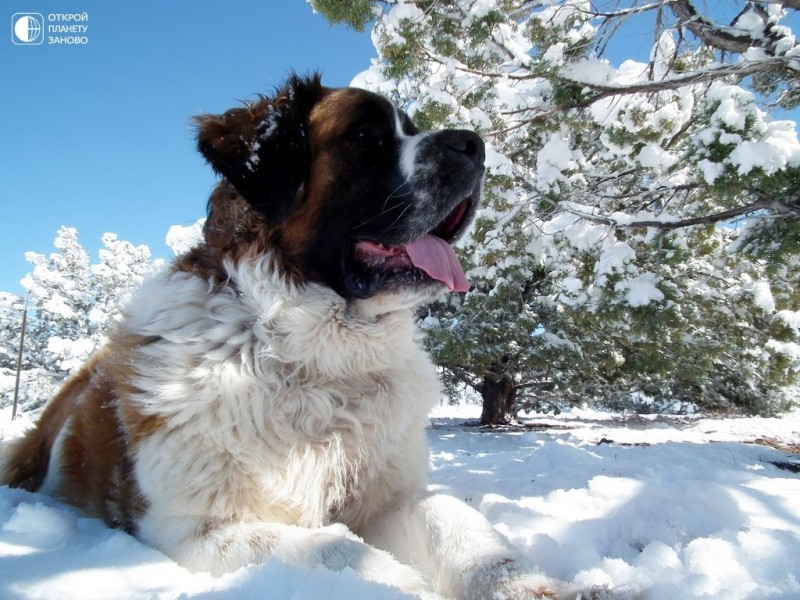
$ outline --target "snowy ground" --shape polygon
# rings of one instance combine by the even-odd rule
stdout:
[[[531,418],[528,430],[512,432],[487,431],[463,425],[464,418],[477,416],[476,407],[443,407],[434,412],[430,432],[433,489],[449,492],[477,508],[514,542],[539,569],[553,577],[582,584],[607,584],[623,597],[659,600],[800,598],[800,456],[764,444],[787,448],[800,443],[800,412],[778,419],[632,418],[580,410],[554,418]],[[393,589],[360,581],[352,571],[302,570],[271,561],[216,579],[204,574],[191,574],[156,551],[45,496],[0,487],[0,599],[134,599],[201,598],[205,599],[384,600],[407,598]],[[12,435],[18,425],[0,412],[0,434]]]

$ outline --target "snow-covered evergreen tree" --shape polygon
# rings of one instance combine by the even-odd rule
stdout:
[[[466,296],[454,296],[432,308],[423,321],[433,355],[444,368],[450,390],[467,383],[484,395],[484,423],[502,422],[520,406],[546,407],[584,401],[642,407],[687,406],[769,413],[798,400],[800,289],[800,149],[794,123],[769,116],[769,106],[795,107],[800,89],[800,50],[779,3],[738,2],[731,25],[718,25],[719,15],[700,13],[690,0],[610,2],[542,0],[356,1],[310,0],[327,18],[363,28],[370,20],[378,57],[355,83],[388,95],[406,107],[420,127],[460,126],[478,130],[488,142],[486,204],[461,251],[474,287]],[[625,30],[650,31],[653,43],[649,58],[611,61],[608,51],[621,56]]]
[[[30,252],[25,256],[34,269],[21,281],[29,296],[28,316],[22,365],[20,399],[27,409],[39,407],[50,398],[62,380],[83,363],[91,353],[104,343],[106,334],[120,314],[121,303],[129,292],[157,266],[146,246],[134,246],[112,234],[104,234],[98,263],[93,263],[87,251],[81,246],[75,229],[62,227],[58,232],[54,242],[57,252],[46,255]],[[0,406],[7,406],[13,398],[17,351],[20,337],[24,299],[4,292],[0,297]]]

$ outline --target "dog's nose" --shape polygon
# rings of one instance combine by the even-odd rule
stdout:
[[[440,133],[437,139],[439,146],[449,155],[456,158],[469,160],[476,167],[482,167],[485,159],[485,148],[483,140],[474,132],[466,130],[445,130]]]

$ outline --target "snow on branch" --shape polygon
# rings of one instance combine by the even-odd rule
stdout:
[[[730,26],[721,25],[700,14],[690,0],[671,0],[668,5],[684,27],[685,27],[706,44],[720,50],[741,54],[754,47],[763,47],[769,54],[775,54],[775,44],[783,37],[776,29],[766,10],[757,3],[750,3],[739,13]]]
[[[755,201],[746,205],[694,218],[678,219],[671,218],[644,220],[634,220],[616,219],[589,213],[576,207],[573,203],[567,202],[559,203],[560,208],[583,219],[605,225],[630,229],[637,229],[650,227],[659,229],[672,230],[698,225],[711,224],[730,221],[739,217],[762,211],[767,211],[774,214],[789,215],[800,219],[800,207],[780,202],[765,197],[761,197]]]
[[[683,75],[656,80],[647,80],[624,84],[603,84],[564,77],[560,78],[563,83],[574,85],[581,85],[596,93],[587,97],[577,108],[587,106],[603,98],[622,94],[649,93],[676,89],[691,85],[705,83],[731,76],[743,77],[777,70],[788,67],[800,70],[800,64],[795,60],[790,60],[779,57],[772,57],[763,60],[747,61],[737,64],[716,64],[702,70],[696,71]]]

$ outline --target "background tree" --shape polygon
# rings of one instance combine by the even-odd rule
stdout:
[[[20,397],[25,409],[36,409],[50,398],[64,378],[80,366],[94,350],[104,344],[108,330],[119,317],[122,303],[132,289],[159,264],[153,262],[147,246],[135,246],[108,233],[102,237],[103,247],[99,252],[99,261],[93,264],[89,255],[79,242],[76,229],[61,227],[53,243],[58,251],[47,256],[31,252],[25,256],[34,268],[21,282],[29,293],[29,310],[23,358]],[[7,406],[13,400],[14,379],[24,299],[13,294],[1,293],[0,298],[0,406]]]
[[[730,2],[731,15],[688,1],[481,0],[357,1],[310,0],[328,19],[361,28],[370,23],[378,57],[354,83],[384,93],[406,108],[421,127],[459,126],[477,129],[488,142],[486,203],[461,251],[474,287],[466,296],[453,296],[431,308],[423,321],[434,358],[444,368],[446,388],[455,395],[465,384],[483,395],[483,423],[505,423],[519,407],[538,408],[581,402],[646,409],[733,409],[757,412],[779,411],[798,399],[797,375],[800,368],[800,200],[800,150],[793,122],[773,119],[769,112],[794,108],[799,100],[800,50],[785,18],[798,3]],[[649,31],[651,52],[644,59],[624,53],[626,42]]]

